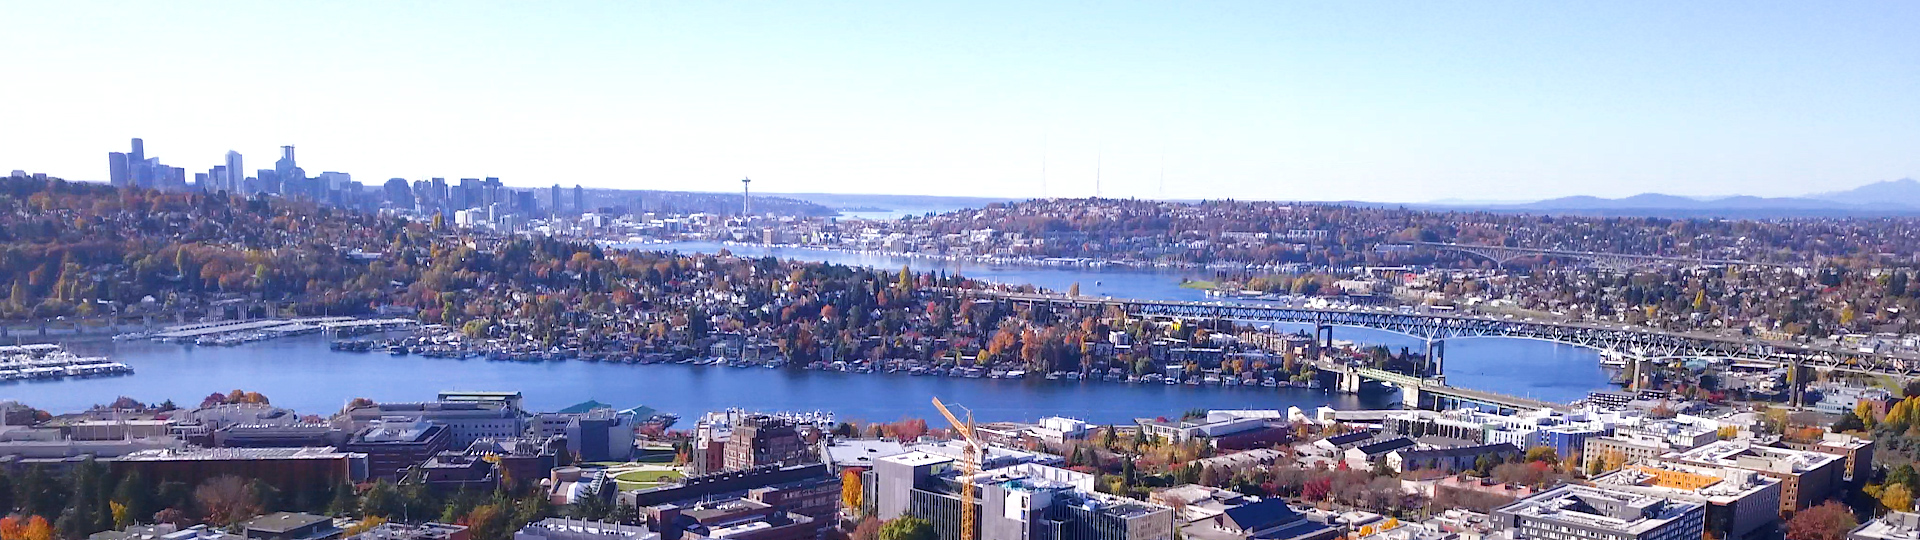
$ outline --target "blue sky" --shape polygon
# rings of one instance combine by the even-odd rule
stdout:
[[[1712,2],[964,2],[693,2],[389,3],[45,2],[1,1],[0,166],[86,180],[106,177],[106,155],[137,135],[168,164],[204,172],[229,148],[247,155],[249,169],[268,167],[277,146],[294,143],[308,172],[344,171],[369,184],[391,178],[499,176],[509,184],[729,191],[750,174],[757,190],[1003,196],[1088,196],[1132,197],[1411,201],[1451,198],[1517,200],[1578,194],[1795,195],[1920,174],[1920,4],[1904,2],[1810,3]]]

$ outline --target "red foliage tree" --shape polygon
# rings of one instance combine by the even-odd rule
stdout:
[[[1796,540],[1844,540],[1851,529],[1859,524],[1850,509],[1838,502],[1830,501],[1800,512],[1787,522],[1787,537]]]

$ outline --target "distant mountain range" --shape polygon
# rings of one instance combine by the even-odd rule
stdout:
[[[1874,183],[1848,190],[1818,193],[1797,197],[1775,197],[1733,196],[1713,198],[1699,198],[1650,193],[1615,199],[1587,196],[1572,196],[1525,203],[1476,203],[1461,201],[1442,201],[1416,206],[1438,208],[1468,208],[1498,211],[1556,213],[1614,216],[1698,217],[1735,217],[1744,218],[1920,215],[1920,181],[1906,178]]]

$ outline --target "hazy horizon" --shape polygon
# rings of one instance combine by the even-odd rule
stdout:
[[[229,149],[244,153],[249,170],[269,167],[279,145],[295,144],[307,172],[342,171],[371,186],[391,178],[498,176],[509,185],[728,192],[752,176],[756,191],[1033,198],[1095,195],[1144,198],[1420,202],[1443,200],[1537,200],[1576,195],[1615,198],[1653,192],[1693,197],[1740,195],[1792,197],[1920,175],[1920,69],[1918,5],[1893,2],[1832,5],[1719,3],[1499,4],[981,4],[942,6],[848,3],[802,5],[581,3],[550,6],[500,3],[164,4],[8,3],[10,106],[0,112],[0,166],[80,180],[106,179],[106,151],[124,151],[133,136],[169,165],[204,173]]]

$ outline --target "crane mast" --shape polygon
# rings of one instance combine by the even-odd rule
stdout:
[[[961,436],[965,443],[961,462],[963,479],[961,483],[961,529],[960,540],[974,540],[976,524],[975,493],[972,478],[978,471],[980,464],[979,453],[983,451],[983,447],[973,435],[973,420],[971,411],[967,409],[967,417],[965,423],[959,419],[936,397],[931,401],[935,406]]]

